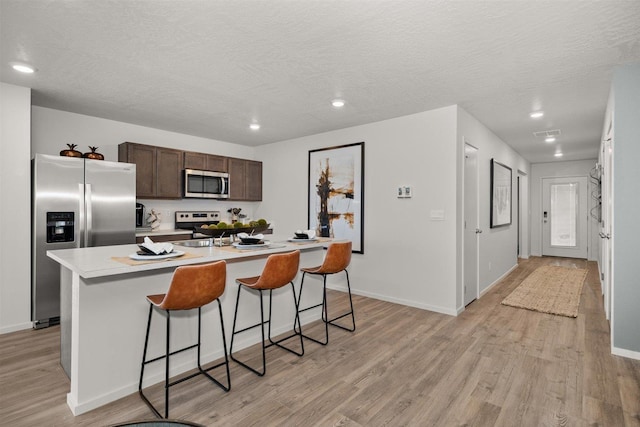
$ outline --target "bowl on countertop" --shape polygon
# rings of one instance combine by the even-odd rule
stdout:
[[[240,237],[241,242],[244,244],[258,244],[263,242],[262,237],[256,237],[251,236],[247,237]]]

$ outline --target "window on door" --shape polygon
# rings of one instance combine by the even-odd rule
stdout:
[[[577,243],[577,231],[578,187],[578,183],[563,183],[561,184],[551,184],[550,193],[550,234],[551,246],[572,247],[576,247]]]

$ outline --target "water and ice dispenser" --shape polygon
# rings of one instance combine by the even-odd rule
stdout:
[[[74,212],[46,212],[47,225],[46,226],[46,242],[51,243],[70,242],[74,241]]]

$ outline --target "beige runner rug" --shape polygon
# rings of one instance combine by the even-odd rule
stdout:
[[[577,317],[582,287],[587,274],[587,270],[555,266],[543,266],[538,268],[525,279],[512,293],[503,300],[501,304],[540,312],[571,317]]]

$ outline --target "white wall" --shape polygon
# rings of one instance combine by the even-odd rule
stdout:
[[[479,202],[480,228],[484,232],[480,233],[479,255],[479,280],[481,293],[494,284],[507,272],[517,265],[517,246],[518,242],[517,223],[517,183],[518,169],[529,176],[530,164],[508,145],[494,134],[480,122],[464,110],[458,107],[458,144],[460,148],[458,159],[459,179],[462,183],[463,155],[464,142],[468,143],[478,149],[479,178]],[[492,158],[512,169],[512,225],[490,229],[490,167]],[[462,304],[463,293],[461,284],[458,288],[458,305]],[[458,231],[463,231],[463,221],[460,217]],[[462,232],[457,238],[462,246]],[[462,191],[460,186],[459,194],[462,198]]]
[[[58,155],[60,151],[67,148],[66,144],[72,143],[78,145],[77,149],[83,153],[89,151],[89,146],[99,146],[98,152],[105,154],[105,160],[118,161],[118,144],[126,141],[191,151],[256,160],[254,148],[225,142],[182,134],[121,122],[35,106],[32,109],[32,155],[36,153]],[[179,210],[219,210],[225,215],[230,215],[225,211],[232,206],[242,208],[242,212],[252,216],[256,202],[227,202],[203,200],[185,199],[181,200],[139,200],[149,211],[153,208],[162,214],[161,229],[174,229],[174,211]]]
[[[264,181],[263,189],[264,201],[258,209],[257,214],[274,220],[287,233],[307,226],[308,150],[316,149],[365,141],[364,218],[364,255],[354,254],[350,271],[352,287],[355,293],[449,314],[456,314],[456,155],[456,107],[452,106],[403,117],[257,147],[257,155],[263,162]],[[413,197],[409,199],[397,199],[398,185],[412,185]],[[445,221],[430,221],[430,210],[444,210]]]
[[[30,229],[30,116],[31,89],[0,83],[0,334],[31,328],[31,317],[30,240],[31,236]]]
[[[462,189],[463,149],[465,139],[479,150],[480,172],[481,223],[486,232],[481,236],[480,271],[481,290],[487,287],[517,264],[517,234],[515,225],[489,231],[489,165],[492,157],[512,167],[514,183],[517,169],[529,172],[529,164],[477,120],[455,105],[439,109],[379,122],[257,147],[257,156],[263,160],[265,174],[264,191],[265,201],[258,210],[257,214],[275,219],[278,224],[286,224],[290,231],[307,226],[307,180],[296,177],[307,177],[308,150],[365,141],[365,220],[364,255],[354,254],[351,268],[352,286],[356,293],[449,314],[462,312]],[[412,199],[397,199],[396,190],[398,185],[411,185],[414,193]],[[435,221],[430,219],[430,210],[445,210],[445,221]]]
[[[596,158],[591,160],[571,161],[532,164],[531,185],[531,253],[535,256],[542,256],[542,178],[557,177],[571,177],[586,176],[589,184],[587,191],[589,200],[588,207],[588,214],[595,205],[595,201],[591,197],[592,185],[589,179],[589,173],[596,163]],[[589,234],[588,239],[588,260],[597,260],[599,248],[598,227],[598,222],[589,215],[588,225],[587,229]]]

